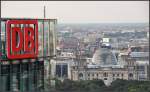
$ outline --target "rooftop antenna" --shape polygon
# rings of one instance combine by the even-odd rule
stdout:
[[[44,4],[44,20],[46,17],[46,12],[45,8],[46,8]]]

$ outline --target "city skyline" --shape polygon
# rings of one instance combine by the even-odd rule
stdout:
[[[100,91],[105,92],[126,92],[133,92],[133,90],[137,92],[150,92],[150,88],[149,87],[150,83],[149,38],[149,1],[74,1],[29,1],[2,1],[1,12],[0,48],[0,92],[62,92],[66,91],[71,92],[96,92]]]
[[[140,22],[144,23],[148,23],[149,21],[149,2],[147,1],[64,1],[39,1],[20,1],[22,2],[16,1],[2,1],[1,11],[1,17],[8,17],[27,18],[43,18],[44,13],[43,15],[44,4],[46,7],[46,18],[54,18],[58,19],[58,23],[140,23]]]

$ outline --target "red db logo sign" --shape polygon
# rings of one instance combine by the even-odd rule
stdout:
[[[10,20],[8,21],[7,22],[7,57],[10,59],[16,59],[29,58],[33,58],[37,57],[38,53],[38,25],[37,20]]]

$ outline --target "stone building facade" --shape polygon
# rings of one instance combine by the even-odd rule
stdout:
[[[134,58],[131,58],[128,54],[124,53],[125,54],[119,54],[117,61],[113,61],[115,60],[111,57],[114,60],[108,59],[110,60],[109,62],[107,58],[107,62],[109,64],[105,64],[106,62],[104,62],[104,57],[103,59],[97,56],[93,55],[95,56],[93,57],[97,57],[99,58],[97,59],[95,58],[96,62],[96,65],[92,60],[92,64],[88,64],[86,61],[86,59],[82,59],[75,61],[74,60],[74,64],[71,69],[71,79],[74,80],[88,80],[99,79],[103,80],[106,85],[110,85],[112,81],[116,80],[116,79],[133,80],[148,80],[148,63],[144,63],[144,61],[138,61]],[[101,53],[97,55],[101,56],[102,52]],[[106,51],[104,53],[106,56]],[[98,62],[98,60],[99,59],[100,62]],[[99,52],[103,50],[98,51]],[[142,63],[138,63],[141,62],[143,63],[141,64]],[[142,78],[139,77],[142,76]],[[141,67],[142,65],[142,69]]]

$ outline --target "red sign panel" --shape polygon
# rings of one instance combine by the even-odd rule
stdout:
[[[38,25],[37,20],[10,20],[8,21],[7,22],[7,57],[10,59],[16,59],[29,58],[33,58],[37,57],[38,53]]]

